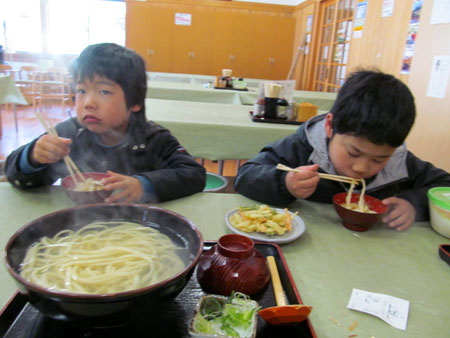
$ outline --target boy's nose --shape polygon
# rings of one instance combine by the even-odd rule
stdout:
[[[96,104],[95,103],[95,99],[93,95],[91,95],[87,94],[84,99],[84,107],[87,109],[91,109],[95,108]]]
[[[367,160],[363,159],[358,159],[360,160],[355,161],[352,166],[352,171],[362,176],[369,171],[370,167],[369,163]]]

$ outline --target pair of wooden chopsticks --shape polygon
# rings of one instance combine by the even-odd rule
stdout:
[[[67,168],[72,178],[75,185],[79,183],[80,182],[78,179],[85,183],[87,182],[86,178],[84,177],[80,171],[71,158],[68,155],[63,158]],[[56,129],[54,128],[50,122],[46,120],[41,116],[40,112],[35,112],[36,116],[49,135],[58,136]]]
[[[358,179],[350,177],[337,175],[328,174],[322,173],[318,173],[319,177],[325,179],[352,184],[359,184],[361,181],[361,179]],[[300,172],[300,170],[294,169],[286,166],[282,164],[277,164],[276,168],[280,170],[291,172]]]

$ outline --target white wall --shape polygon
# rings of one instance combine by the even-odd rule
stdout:
[[[307,0],[233,0],[231,1],[242,2],[247,2],[264,3],[269,4],[286,5],[295,6]]]

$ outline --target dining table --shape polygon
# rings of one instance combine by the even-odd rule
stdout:
[[[146,98],[152,98],[170,100],[199,102],[214,103],[242,105],[238,90],[222,90],[211,88],[205,88],[202,84],[194,83],[188,83],[172,82],[151,80],[147,82],[147,89]]]
[[[200,85],[211,83],[215,83],[217,77],[212,75],[190,74],[177,73],[157,72],[147,72],[147,80],[158,81],[174,82],[181,83],[185,83],[202,84]]]
[[[266,145],[294,133],[300,125],[288,124],[254,122],[250,113],[251,109],[247,106],[239,105],[167,100],[146,98],[146,117],[168,129],[178,140],[192,156],[210,160],[246,160],[252,158]]]
[[[253,106],[260,96],[260,89],[256,87],[250,87],[246,90],[230,89],[218,89],[204,85],[200,83],[166,81],[160,79],[156,80],[151,80],[147,81],[147,89],[146,98],[185,101],[229,104],[240,105]],[[294,90],[292,94],[292,100],[296,103],[308,103],[316,105],[319,110],[330,110],[338,94],[334,93],[299,90]]]
[[[447,308],[450,303],[450,266],[438,256],[438,246],[443,243],[449,243],[449,239],[444,237],[433,230],[428,222],[416,222],[406,231],[398,232],[385,225],[379,225],[364,232],[354,232],[344,227],[331,204],[298,200],[288,206],[289,210],[297,213],[305,225],[305,231],[297,238],[287,243],[279,245],[293,280],[304,304],[313,307],[308,319],[318,338],[351,337],[404,337],[412,338],[435,337],[448,337],[450,326],[450,313]],[[24,225],[35,219],[55,211],[75,206],[59,186],[50,186],[21,191],[8,183],[0,183],[1,212],[0,227],[0,244],[3,249],[10,237]],[[226,224],[225,216],[228,212],[242,206],[249,206],[258,203],[239,194],[201,192],[190,196],[162,203],[156,203],[155,206],[175,212],[191,220],[202,233],[204,240],[216,241],[222,236],[233,232]],[[396,328],[375,316],[367,313],[348,309],[347,305],[353,289],[388,295],[409,301],[406,330]],[[0,296],[0,308],[8,308],[9,301],[15,294],[17,286],[4,265],[0,264],[0,282],[2,286]]]
[[[202,85],[210,83],[214,84],[216,80],[219,76],[211,75],[195,74],[179,73],[157,72],[147,72],[147,76],[148,80],[165,81],[169,82],[190,83],[202,84]],[[258,88],[261,82],[270,81],[266,79],[258,79],[252,78],[242,77],[238,74],[233,77],[238,79],[242,79],[246,83],[246,87],[251,88]]]
[[[0,105],[7,104],[12,104],[14,117],[15,118],[15,122],[16,132],[18,129],[18,124],[17,117],[16,104],[28,105],[20,90],[16,87],[14,79],[8,75],[0,75]],[[2,127],[1,110],[1,106],[0,108],[0,138],[2,135]]]

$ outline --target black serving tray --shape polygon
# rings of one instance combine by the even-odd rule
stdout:
[[[439,255],[441,258],[443,260],[450,265],[450,244],[441,244],[439,247]]]
[[[283,124],[296,125],[300,125],[304,123],[302,122],[300,122],[295,120],[291,120],[273,119],[267,119],[263,117],[258,117],[254,116],[252,111],[250,111],[250,116],[254,122],[269,123]]]
[[[27,301],[27,297],[17,292],[0,313],[0,337],[9,338],[102,338],[117,338],[121,337],[132,338],[142,337],[185,338],[189,337],[188,328],[197,303],[201,297],[205,294],[201,288],[194,272],[185,289],[173,300],[167,304],[158,312],[144,322],[135,323],[120,327],[100,329],[85,329],[73,326],[65,322],[49,318],[43,315]],[[286,295],[289,304],[303,304],[281,250],[277,244],[273,244],[256,242],[255,247],[265,256],[271,255],[275,257],[280,276]],[[283,326],[272,326],[266,323],[262,318],[258,316],[257,338],[285,338],[294,337],[298,338],[309,337],[317,338],[309,319],[295,325]],[[257,301],[264,308],[276,305],[271,282],[267,289],[252,298]],[[209,250],[216,242],[207,240],[204,244],[204,251]]]
[[[249,89],[247,88],[236,88],[220,87],[213,87],[213,89],[219,89],[228,90],[243,91],[249,91]]]

